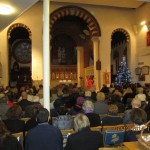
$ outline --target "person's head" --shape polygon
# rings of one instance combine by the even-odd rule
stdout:
[[[36,117],[38,123],[43,123],[48,122],[49,116],[49,112],[46,108],[43,108],[39,109],[39,110]]]
[[[66,105],[60,105],[57,109],[58,114],[61,115],[66,115],[68,111]]]
[[[140,108],[141,106],[141,100],[138,98],[133,98],[132,102],[131,103],[132,108]]]
[[[142,94],[143,92],[143,88],[141,87],[140,86],[137,90],[138,94]]]
[[[121,97],[119,95],[115,94],[114,93],[111,97],[111,102],[114,103],[121,102]]]
[[[20,119],[22,114],[22,110],[20,106],[18,105],[12,105],[14,106],[10,107],[6,113],[7,118],[12,120],[19,119]]]
[[[75,106],[76,110],[81,110],[84,102],[85,100],[85,98],[83,97],[79,97],[81,96],[77,97]]]
[[[86,100],[83,104],[82,109],[83,109],[85,113],[89,113],[94,111],[94,105],[92,101],[88,100]]]
[[[84,93],[85,97],[91,97],[91,91],[89,90],[85,90],[85,95]]]
[[[114,104],[110,104],[108,107],[108,114],[115,115],[117,115],[118,111],[118,106]]]
[[[133,108],[130,114],[131,121],[136,124],[141,125],[146,123],[147,121],[147,115],[145,111],[139,108]]]
[[[10,135],[10,133],[7,129],[5,125],[1,119],[0,122],[0,140],[2,140],[9,135]]]
[[[31,110],[31,113],[29,115],[30,118],[32,118],[36,119],[37,114],[40,108],[41,110],[42,106],[41,104],[36,104],[34,105],[33,106]],[[30,106],[29,105],[29,107],[30,107]]]
[[[133,89],[132,91],[131,87],[128,87],[126,90],[127,93],[133,93]]]
[[[22,99],[27,99],[28,96],[27,92],[23,91],[21,94]]]
[[[90,123],[88,117],[86,115],[79,113],[81,114],[77,114],[74,119],[74,128],[76,132],[77,132],[83,129],[83,128],[90,127]]]
[[[104,101],[105,99],[105,94],[103,92],[99,92],[99,94],[98,92],[96,97],[97,101]]]

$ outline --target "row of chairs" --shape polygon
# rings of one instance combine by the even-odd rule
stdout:
[[[105,145],[110,145],[114,143],[114,144],[116,144],[118,141],[119,145],[122,141],[123,143],[124,138],[123,137],[125,132],[130,130],[132,129],[136,131],[140,129],[138,127],[134,127],[134,124],[119,124],[121,125],[109,126],[101,126],[91,127],[90,129],[93,131],[98,131],[104,134],[105,136],[103,137],[105,137],[104,141]],[[61,130],[61,132],[63,136],[64,140],[63,143],[64,141],[64,146],[65,146],[67,139],[70,134],[74,133],[74,130],[72,129],[68,130]],[[23,147],[23,145],[24,137],[23,132],[20,132],[18,133],[11,134],[16,137]],[[115,143],[113,142],[117,142]]]

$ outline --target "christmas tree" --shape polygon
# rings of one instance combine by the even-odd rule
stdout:
[[[131,83],[131,73],[127,66],[126,59],[125,55],[124,57],[123,55],[122,61],[117,73],[116,79],[116,83],[122,85],[123,84],[127,84]]]

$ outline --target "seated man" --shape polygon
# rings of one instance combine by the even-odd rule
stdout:
[[[43,108],[41,108],[37,114],[37,119],[38,125],[34,128],[29,131],[26,137],[25,150],[63,150],[63,137],[59,129],[55,127],[51,126],[53,125],[48,124],[49,113],[47,109]]]

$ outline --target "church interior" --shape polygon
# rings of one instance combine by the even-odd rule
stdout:
[[[150,82],[149,68],[150,64],[149,59],[150,51],[150,18],[149,13],[150,3],[146,1],[127,0],[126,2],[120,2],[117,0],[106,2],[102,0],[98,1],[71,1],[65,0],[61,1],[57,0],[50,0],[50,7],[49,22],[47,25],[49,28],[49,46],[50,64],[50,86],[52,87],[58,84],[63,83],[67,84],[72,83],[77,83],[79,86],[86,87],[88,77],[94,79],[94,87],[97,91],[105,84],[109,85],[113,82],[115,82],[115,78],[123,57],[125,56],[127,65],[131,73],[131,79],[133,83],[139,82],[143,85]],[[32,84],[36,86],[43,83],[43,42],[43,1],[32,0],[20,4],[17,0],[8,1],[15,10],[11,15],[4,15],[0,14],[1,21],[0,26],[0,84],[4,86],[8,85],[13,86],[31,85]],[[0,1],[0,4],[4,4],[4,1]]]

